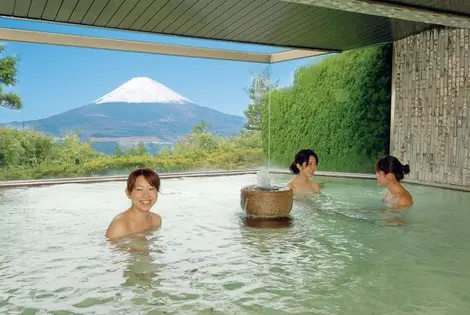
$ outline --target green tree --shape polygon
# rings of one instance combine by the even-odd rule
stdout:
[[[257,130],[250,131],[246,130],[242,130],[241,133],[230,138],[227,141],[233,144],[235,147],[245,149],[261,149],[263,148],[262,144],[261,131],[255,131]]]
[[[254,75],[251,83],[249,88],[245,90],[251,100],[251,102],[248,107],[244,112],[244,114],[247,119],[245,126],[246,129],[251,130],[261,130],[261,123],[263,108],[264,105],[269,92],[275,90],[278,86],[278,82],[271,83],[270,70],[271,69],[267,68],[262,71]]]
[[[198,123],[192,127],[192,132],[193,134],[202,133],[210,133],[210,127],[211,127],[210,123],[204,121],[200,121],[202,122]]]
[[[191,152],[206,153],[210,153],[215,151],[218,149],[220,140],[216,135],[212,135],[209,131],[209,127],[210,125],[206,122],[203,121],[193,126],[191,134],[179,140],[175,145],[173,152],[184,155]]]
[[[87,162],[92,160],[98,157],[99,155],[92,146],[91,141],[83,142],[80,139],[80,135],[76,132],[71,132],[65,136],[63,140],[53,146],[51,152],[48,162],[54,164],[68,165],[73,164],[79,164]]]
[[[127,148],[124,153],[124,156],[147,156],[149,155],[148,151],[143,142],[139,142],[137,145],[137,146]]]
[[[22,102],[20,98],[17,94],[11,93],[6,93],[2,91],[4,86],[8,87],[16,85],[17,65],[18,57],[7,56],[7,57],[0,58],[0,106],[3,107],[18,110],[22,108]],[[5,48],[4,46],[0,44],[0,54],[4,52]]]
[[[122,156],[124,155],[124,151],[123,151],[121,146],[118,142],[115,149],[115,150],[113,154],[113,156],[118,157]]]
[[[46,136],[40,133],[31,130],[21,131],[11,128],[0,128],[0,167],[15,166],[29,167],[38,165],[46,159],[50,153],[52,146],[52,138]]]
[[[0,167],[3,167],[13,165],[22,165],[21,160],[24,155],[25,151],[21,144],[21,142],[16,136],[16,132],[12,129],[2,128],[0,131]]]

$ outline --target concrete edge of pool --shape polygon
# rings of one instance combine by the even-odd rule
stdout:
[[[85,177],[65,178],[49,179],[27,180],[22,180],[0,181],[0,188],[9,188],[28,187],[63,184],[82,183],[99,183],[104,182],[127,181],[127,175],[118,175],[116,176],[103,176]],[[213,171],[160,173],[159,174],[162,179],[168,179],[186,177],[204,177],[227,176],[243,175],[256,174],[260,169],[248,169],[246,170]],[[375,180],[376,178],[374,174],[338,172],[318,171],[315,175],[319,177],[347,178],[356,179],[364,179]],[[404,183],[419,185],[452,190],[470,192],[470,187],[459,186],[446,184],[432,183],[420,182],[422,181],[403,179]],[[291,174],[289,171],[280,169],[271,169],[269,173],[278,174]]]

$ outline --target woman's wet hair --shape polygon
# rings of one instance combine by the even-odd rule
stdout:
[[[127,182],[127,189],[130,194],[133,190],[134,190],[137,178],[140,176],[144,176],[146,180],[151,186],[155,187],[158,192],[159,192],[160,186],[160,178],[158,174],[153,170],[149,168],[139,168],[134,170],[129,174]]]
[[[375,170],[376,172],[381,171],[385,173],[385,174],[392,173],[394,174],[397,181],[399,181],[403,179],[405,174],[407,174],[410,172],[410,168],[408,164],[404,165],[395,157],[393,156],[385,156],[377,161]]]
[[[302,149],[296,154],[294,158],[294,162],[291,164],[289,168],[291,172],[295,174],[299,174],[300,172],[296,165],[298,164],[303,165],[304,162],[308,164],[308,163],[310,156],[314,156],[316,163],[317,166],[319,162],[317,155],[313,150],[307,149]]]

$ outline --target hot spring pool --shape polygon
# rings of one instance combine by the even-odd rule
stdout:
[[[227,177],[162,179],[162,193],[154,210],[163,216],[163,227],[145,239],[118,246],[106,242],[104,232],[113,217],[129,205],[124,193],[125,183],[76,184],[0,190],[0,314],[335,314],[468,314],[470,307],[470,193],[408,185],[416,204],[400,216],[381,213],[381,189],[372,180],[334,179],[316,178],[325,184],[322,195],[311,199],[295,200],[290,221],[282,223],[283,228],[255,228],[247,225],[242,218],[239,200],[241,186],[257,182],[255,174]],[[275,177],[275,183],[285,183],[292,177],[281,175]]]

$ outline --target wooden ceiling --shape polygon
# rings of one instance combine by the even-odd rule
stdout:
[[[395,18],[378,14],[366,14],[352,10],[334,8],[335,3],[370,2],[339,0],[320,1],[323,5],[316,6],[317,1],[305,1],[253,0],[0,0],[0,16],[106,28],[236,42],[269,45],[299,49],[310,49],[334,52],[393,41],[436,26],[432,23],[418,22],[408,19]],[[383,3],[408,6],[413,10],[418,2],[425,9],[437,9],[455,14],[468,14],[470,10],[470,1],[449,1],[403,0],[401,1],[379,1]],[[457,2],[468,2],[457,10]]]

